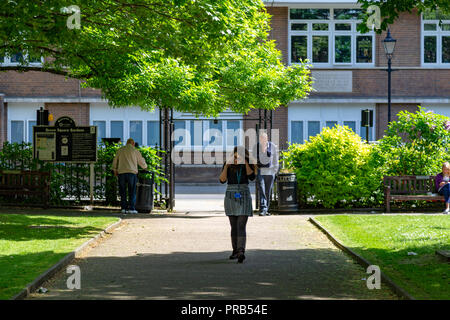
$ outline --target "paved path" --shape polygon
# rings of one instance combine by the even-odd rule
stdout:
[[[81,290],[66,289],[67,276],[64,271],[43,286],[50,290],[45,294],[34,294],[29,299],[310,299],[397,299],[392,293],[382,286],[382,290],[368,290],[362,278],[367,277],[363,269],[335,247],[327,238],[308,222],[306,216],[293,215],[263,217],[255,216],[249,220],[248,229],[247,258],[242,265],[227,259],[230,253],[229,224],[224,214],[201,214],[143,215],[126,217],[125,224],[76,262],[81,268]]]

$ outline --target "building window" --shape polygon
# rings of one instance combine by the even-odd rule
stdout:
[[[361,126],[361,121],[352,120],[348,120],[342,121],[343,120],[315,121],[316,120],[309,121],[305,119],[301,120],[290,120],[290,141],[292,144],[297,143],[303,144],[305,140],[304,137],[304,131],[307,135],[308,142],[312,136],[313,137],[320,133],[325,128],[334,128],[337,126],[345,126],[352,130],[352,131],[360,136],[362,140],[366,141],[366,127]],[[369,129],[369,141],[373,141],[374,137],[374,126]],[[307,125],[306,132],[304,129],[305,124]],[[357,130],[357,125],[361,127]]]
[[[158,121],[147,121],[147,145],[149,146],[153,146],[160,145],[160,122]]]
[[[209,123],[208,134],[208,142],[207,146],[212,146],[216,147],[219,146],[223,146],[224,137],[223,136],[222,125],[222,121],[220,120],[209,120],[208,123]]]
[[[142,121],[130,121],[130,129],[129,127],[130,138],[131,138],[141,146],[142,146],[143,132],[143,125]]]
[[[190,136],[190,142],[191,146],[202,146],[203,144],[203,122],[200,120],[193,120],[195,121],[190,121],[190,132],[189,130]]]
[[[326,121],[326,127],[330,128],[334,128],[338,123],[337,121]]]
[[[352,42],[351,36],[345,35],[339,35],[335,36],[335,58],[334,62],[337,63],[351,63],[351,40]]]
[[[329,61],[329,50],[328,52],[329,44],[329,37],[327,36],[313,36],[313,45],[312,47],[313,51],[312,62],[315,63],[328,63]]]
[[[345,121],[344,120],[343,125],[349,127],[352,131],[356,133],[356,121]]]
[[[293,35],[291,38],[291,61],[294,62],[302,62],[300,61],[305,60],[308,58],[307,47],[307,36],[303,36]]]
[[[0,64],[11,65],[25,64],[28,63],[32,65],[41,65],[43,61],[43,58],[39,56],[36,56],[25,54],[21,52],[16,52],[18,53],[13,54],[10,56],[0,56]]]
[[[175,120],[174,122],[173,120],[174,126],[174,130],[173,134],[174,146],[180,145],[181,146],[185,146],[189,143],[186,140],[186,121],[182,120]]]
[[[303,132],[303,121],[291,121],[291,143],[295,144],[296,143],[300,144],[304,143]]]
[[[97,143],[101,143],[102,142],[102,138],[106,138],[106,121],[93,121],[93,125],[96,126],[97,126]]]
[[[322,66],[324,67],[343,64],[348,65],[374,65],[374,32],[369,32],[363,35],[357,31],[357,26],[362,20],[362,11],[359,9],[290,9],[289,22],[290,27],[289,32],[290,42],[290,63],[298,63],[306,59],[312,62],[314,66]]]
[[[320,121],[308,121],[308,140],[312,137],[313,137],[320,133]]]
[[[33,126],[37,125],[36,124],[36,121],[34,121],[30,120],[29,122],[28,120],[28,141],[29,143],[33,143]]]
[[[445,15],[438,10],[436,11],[427,11],[422,14],[422,32],[423,36],[422,41],[422,60],[423,64],[442,65],[450,66],[450,15]]]
[[[362,140],[366,141],[367,134],[366,131],[367,130],[366,127],[361,126],[360,129],[360,135],[362,139]],[[373,141],[373,133],[372,135],[373,128],[369,127],[369,141]]]
[[[113,138],[120,138],[120,142],[124,142],[123,131],[124,133],[124,125],[123,121],[111,121],[110,126],[110,137]]]
[[[11,121],[11,143],[20,143],[24,142],[24,121]]]
[[[330,10],[328,9],[290,9],[290,19],[293,20],[307,20],[318,19],[325,20],[329,19],[330,15]]]
[[[239,145],[240,139],[239,134],[240,136],[240,132],[239,129],[241,128],[240,123],[240,121],[236,120],[227,120],[226,123],[227,129],[226,133],[227,132],[226,138],[228,147],[229,146],[235,146]]]
[[[373,44],[373,37],[371,36],[357,36],[356,39],[356,62],[359,63],[372,63],[373,59],[373,54],[372,50]]]

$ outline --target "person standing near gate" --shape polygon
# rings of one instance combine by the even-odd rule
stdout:
[[[275,178],[275,176],[278,172],[279,167],[278,150],[275,144],[268,140],[268,136],[266,132],[260,132],[259,137],[259,141],[253,149],[253,154],[256,154],[255,158],[257,159],[258,171],[256,178],[256,182],[259,192],[259,203],[260,207],[259,216],[269,216],[270,197]]]
[[[255,179],[255,166],[249,158],[249,152],[243,147],[235,147],[233,151],[233,155],[229,158],[223,166],[219,179],[222,184],[227,182],[227,187],[224,202],[225,212],[229,219],[231,227],[231,238],[233,251],[229,259],[238,259],[238,263],[242,263],[245,259],[246,233],[246,226],[249,216],[253,216],[252,202],[250,190],[248,185],[249,181]]]
[[[147,169],[147,164],[139,151],[135,148],[135,144],[134,140],[130,138],[127,141],[126,145],[118,150],[113,161],[113,165],[112,166],[115,176],[118,176],[119,186],[119,190],[121,201],[121,213],[125,214],[126,213],[136,214],[138,213],[135,208],[136,198],[136,190],[138,169],[138,165],[143,169]],[[127,188],[128,190],[128,202],[127,199]]]

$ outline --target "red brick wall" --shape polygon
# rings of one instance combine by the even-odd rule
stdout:
[[[89,110],[90,106],[89,103],[45,103],[45,109],[49,110],[49,113],[54,116],[54,120],[55,121],[49,123],[50,125],[54,125],[54,122],[60,117],[64,116],[68,116],[72,118],[78,126],[89,126]]]
[[[390,26],[391,36],[397,40],[396,46],[392,60],[393,66],[410,66],[420,67],[421,63],[421,17],[417,14],[417,10],[413,10],[410,14],[406,12],[401,14],[394,24]],[[386,31],[381,34],[376,36],[376,66],[387,66],[387,59],[382,41],[386,36]]]
[[[400,69],[392,73],[392,86],[391,88],[393,97],[448,97],[450,90],[450,69]],[[383,69],[347,69],[353,71],[353,92],[349,93],[332,93],[320,92],[311,93],[310,96],[315,98],[324,97],[354,98],[387,97],[388,73]],[[318,71],[326,71],[323,69],[315,69]]]
[[[376,139],[380,139],[384,135],[384,131],[387,129],[388,119],[388,107],[387,103],[385,104],[376,104],[376,120],[377,124],[376,133]],[[401,111],[406,110],[410,112],[414,112],[418,110],[417,104],[391,104],[391,121],[396,121],[398,118],[397,114]]]
[[[13,71],[9,71],[7,72],[0,72],[0,91],[6,95],[4,96],[21,97],[33,97],[42,96],[47,97],[58,96],[70,97],[91,96],[100,96],[100,90],[80,88],[80,81],[72,78],[67,79],[62,76],[49,73],[32,71],[20,73]]]
[[[0,95],[0,148],[4,147],[3,146],[3,144],[7,139],[7,105],[3,100],[3,96]]]
[[[282,52],[283,61],[286,65],[288,61],[288,13],[289,11],[287,7],[266,7],[267,11],[271,16],[271,25],[272,29],[269,35],[269,39],[276,41],[277,48]]]

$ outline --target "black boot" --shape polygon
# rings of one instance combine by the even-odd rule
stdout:
[[[229,258],[229,259],[234,260],[232,259],[236,259],[238,258],[237,243],[237,237],[235,236],[231,236],[232,243],[232,247],[233,249],[232,253]]]
[[[244,263],[242,262],[246,259],[245,258],[244,252],[245,252],[244,248],[239,248],[237,255],[238,263]]]
[[[237,255],[238,263],[242,263],[244,261],[245,257],[244,253],[245,253],[246,240],[246,236],[239,236],[237,240],[237,248],[238,246],[237,253],[238,251]]]

